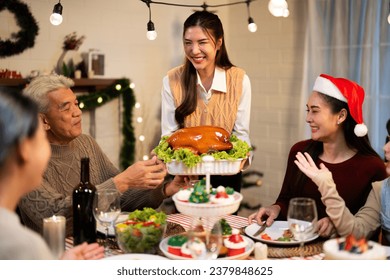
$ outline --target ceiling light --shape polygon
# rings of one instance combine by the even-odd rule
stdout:
[[[51,24],[56,26],[61,24],[63,20],[62,13],[63,8],[60,2],[60,0],[58,3],[54,5],[53,12],[50,17],[50,20]]]

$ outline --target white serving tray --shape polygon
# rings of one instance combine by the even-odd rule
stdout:
[[[238,159],[236,160],[217,160],[210,162],[199,162],[196,166],[192,167],[188,167],[182,162],[174,160],[166,164],[167,168],[169,174],[174,175],[203,175],[207,174],[214,175],[233,175],[239,173],[241,170],[241,165],[244,159]]]

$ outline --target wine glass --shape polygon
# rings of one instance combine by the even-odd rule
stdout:
[[[191,226],[187,233],[188,233],[188,248],[191,254],[194,259],[215,259],[217,258],[222,245],[222,231],[220,223],[218,218],[208,218],[194,217],[192,220]]]
[[[93,213],[95,218],[99,223],[105,227],[105,240],[104,245],[106,254],[111,252],[108,243],[108,237],[109,227],[114,225],[114,223],[118,217],[121,211],[120,202],[120,195],[118,191],[109,189],[111,190],[100,190],[95,193],[93,204]]]
[[[311,238],[314,234],[317,228],[317,210],[315,201],[313,199],[304,197],[299,197],[295,198],[292,198],[289,203],[287,218],[289,227],[295,239],[300,242],[300,246],[299,250],[301,259],[304,255],[303,252],[305,240]]]

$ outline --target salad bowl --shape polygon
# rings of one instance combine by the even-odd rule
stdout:
[[[158,212],[151,208],[145,208],[142,210],[138,210],[131,212],[126,220],[115,224],[115,233],[117,242],[119,247],[124,253],[129,253],[157,254],[159,244],[165,233],[167,223],[166,222],[166,214],[163,212]]]

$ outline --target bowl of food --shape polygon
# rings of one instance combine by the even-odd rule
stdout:
[[[156,254],[159,246],[159,244],[163,237],[166,229],[166,214],[163,212],[158,212],[151,208],[144,208],[143,210],[139,210],[129,213],[128,218],[124,221],[116,223],[115,228],[115,235],[119,248],[126,253],[133,253]]]
[[[183,214],[191,216],[212,217],[232,214],[238,210],[243,197],[239,192],[235,192],[233,188],[220,186],[216,188],[211,189],[210,193],[206,192],[205,180],[203,179],[198,182],[193,187],[181,190],[178,191],[172,198],[178,211]]]
[[[351,234],[345,237],[336,238],[328,240],[323,244],[323,249],[325,256],[325,260],[386,260],[386,252],[384,247],[380,244],[370,240],[366,240],[365,238],[357,239]]]

